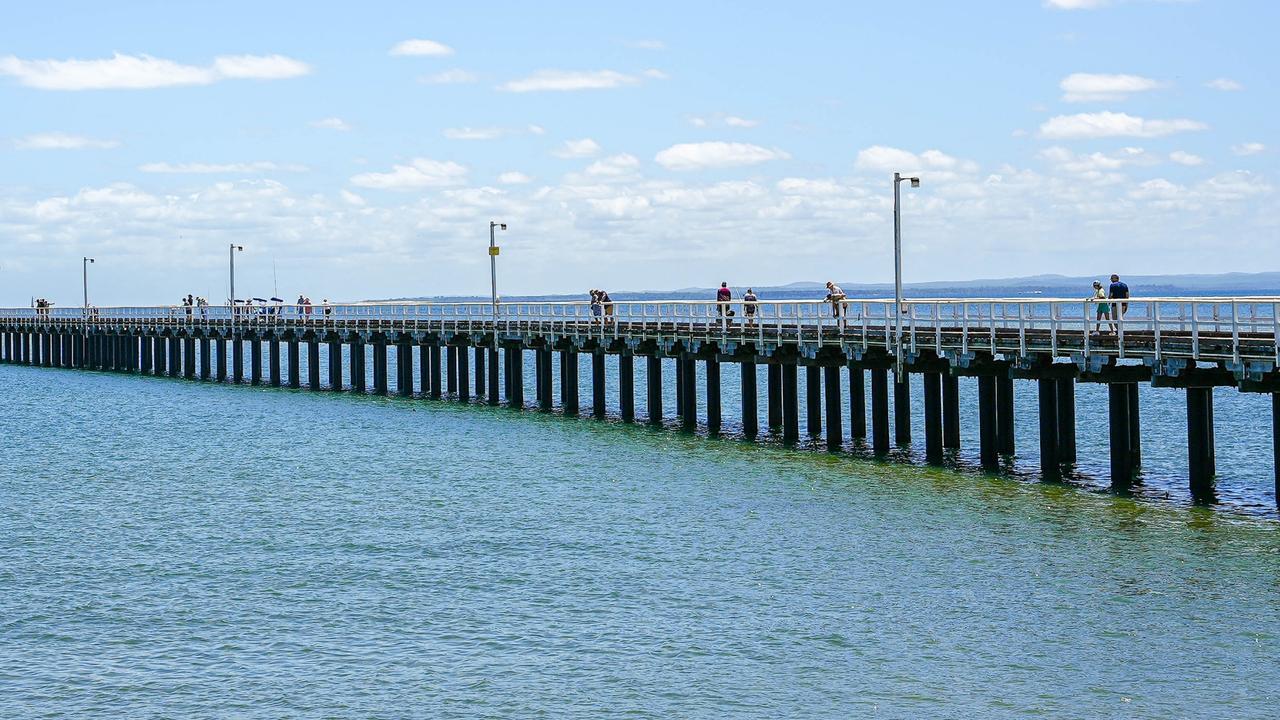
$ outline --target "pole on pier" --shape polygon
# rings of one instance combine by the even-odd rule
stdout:
[[[871,368],[870,373],[871,379],[873,452],[878,456],[886,455],[889,450],[889,412],[888,389],[888,370],[884,368]]]
[[[782,393],[782,373],[781,364],[776,360],[767,365],[767,422],[770,430],[776,430],[782,426],[783,422]]]
[[[894,396],[894,442],[899,448],[909,445],[911,441],[911,411],[910,388],[910,373],[904,370],[895,374],[893,386]]]
[[[866,407],[865,372],[861,366],[849,366],[848,371],[850,394],[850,434],[851,440],[865,440],[867,434]]]
[[[327,342],[328,350],[328,380],[330,390],[335,392],[341,391],[343,387],[342,376],[342,342],[338,339],[332,339]]]
[[[486,397],[487,401],[490,406],[497,406],[500,400],[499,395],[499,351],[495,345],[489,345],[485,350],[488,355],[487,378],[488,381]],[[423,391],[425,392],[427,387],[424,374]]]
[[[211,342],[208,336],[201,336],[200,341],[200,378],[204,381],[209,381],[212,376]],[[144,356],[147,346],[144,338],[143,349],[143,357],[144,373],[149,360]]]
[[[681,416],[683,430],[692,430],[696,428],[697,421],[696,362],[694,355],[689,352],[682,352],[679,361],[682,366],[682,372],[680,376],[681,385],[683,390],[684,410]]]
[[[268,342],[268,379],[271,387],[281,387],[280,356],[280,342],[278,338],[272,337]]]
[[[820,367],[813,365],[805,366],[806,414],[806,428],[809,435],[815,437],[821,434],[822,424],[822,390],[821,385],[822,375]]]
[[[388,391],[388,382],[387,373],[388,369],[387,344],[385,336],[374,336],[373,341],[373,362],[374,394],[385,396]]]
[[[315,391],[321,390],[320,369],[320,344],[318,339],[314,337],[307,341],[308,363],[308,385],[310,390]]]
[[[1131,430],[1129,414],[1130,408],[1129,383],[1110,383],[1108,387],[1109,411],[1109,435],[1111,484],[1113,489],[1125,491],[1131,486],[1133,478],[1130,437]]]
[[[300,344],[296,336],[288,340],[288,387],[296,389],[301,388],[300,373],[300,369],[301,365],[299,356]]]
[[[925,440],[926,450],[926,460],[929,464],[936,465],[942,464],[944,451],[943,434],[943,425],[942,392],[943,380],[940,372],[925,372],[923,376]]]
[[[1075,384],[1074,378],[1058,378],[1057,383],[1058,436],[1058,451],[1060,464],[1073,464],[1077,461],[1076,430]]]
[[[978,377],[977,384],[978,388],[979,425],[980,463],[983,469],[989,471],[998,470],[999,466],[997,437],[996,400],[996,377],[983,375]]]
[[[439,344],[434,343],[429,346],[430,364],[430,396],[434,399],[440,399],[442,396],[442,377],[443,369],[442,367],[441,348]],[[509,398],[513,395],[509,388],[508,393]]]
[[[487,348],[481,344],[477,344],[474,349],[474,384],[475,396],[477,400],[486,395],[486,382],[487,378],[486,367],[486,358]]]
[[[1186,392],[1188,443],[1189,479],[1190,490],[1193,500],[1199,504],[1209,504],[1215,501],[1214,477],[1216,471],[1212,448],[1214,432],[1212,414],[1213,391],[1211,387],[1187,387]]]
[[[243,337],[238,333],[234,333],[232,339],[232,382],[239,385],[243,380]],[[318,371],[318,351],[317,353],[317,373]]]
[[[216,378],[218,383],[225,383],[228,377],[227,364],[227,341],[225,337],[219,336],[215,341],[217,354],[216,363]]]
[[[1059,418],[1058,397],[1058,380],[1051,378],[1039,378],[1037,382],[1038,395],[1040,463],[1042,479],[1048,481],[1059,480],[1061,476],[1059,444],[1060,433],[1058,423]]]
[[[947,449],[959,449],[961,445],[961,436],[959,398],[959,379],[948,372],[944,372],[941,377],[942,387],[943,417],[943,447]]]
[[[565,415],[576,416],[579,411],[580,400],[579,395],[579,370],[578,353],[574,350],[565,350],[560,353],[561,371],[561,404]]]
[[[1141,432],[1139,393],[1139,385],[1131,382],[1128,386],[1128,397],[1130,432],[1130,452],[1131,464],[1135,473],[1141,466]],[[1210,423],[1212,422],[1212,402],[1209,403]],[[1211,453],[1213,448],[1212,439],[1212,434],[1210,434],[1211,441],[1210,445]]]
[[[747,438],[754,439],[758,436],[759,428],[757,378],[757,364],[753,362],[741,362],[740,366],[741,378],[740,384],[741,392],[741,408],[743,432]]]
[[[606,413],[605,354],[603,350],[597,349],[591,354],[592,366],[592,415],[597,418],[604,418]]]
[[[194,337],[188,336],[183,339],[184,367],[183,374],[186,379],[191,380],[196,378],[196,342]],[[130,335],[126,337],[126,354],[128,361],[128,369],[131,373],[136,367],[134,360],[137,339]]]
[[[362,338],[354,337],[349,344],[349,375],[351,388],[358,393],[365,393],[368,387],[367,370],[367,353],[366,344]]]
[[[618,358],[619,392],[619,407],[622,420],[627,423],[634,422],[635,416],[634,375],[634,356],[629,348],[623,350]]]
[[[403,397],[411,397],[413,390],[413,368],[412,349],[407,340],[402,338],[397,342],[396,349],[397,375],[397,393]]]
[[[508,403],[513,407],[524,408],[524,377],[523,364],[524,350],[522,346],[511,348],[511,362],[512,392]]]
[[[709,433],[713,435],[718,433],[722,430],[721,385],[721,372],[720,361],[713,356],[705,360],[706,386],[707,424]]]
[[[647,367],[647,386],[646,411],[649,423],[655,425],[663,424],[662,401],[662,367],[661,358],[656,355],[646,357]]]
[[[1014,417],[1015,410],[1014,385],[1012,378],[1005,374],[997,377],[996,386],[997,446],[999,453],[1009,455],[1015,453]]]
[[[842,408],[841,397],[840,367],[832,365],[823,368],[824,378],[824,383],[826,423],[826,445],[828,450],[834,452],[838,451],[842,448],[843,440],[843,431],[841,419],[841,412]]]
[[[798,372],[797,367],[793,362],[786,362],[781,366],[782,380],[783,437],[784,443],[792,444],[797,442],[799,438],[799,416],[797,377]]]
[[[458,399],[463,402],[468,402],[470,399],[470,384],[471,384],[468,352],[466,346],[458,346],[455,348],[458,380],[457,389]]]

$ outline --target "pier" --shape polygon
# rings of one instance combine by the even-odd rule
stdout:
[[[867,441],[876,457],[920,441],[915,422],[921,422],[926,462],[942,465],[946,450],[960,447],[959,382],[976,383],[980,465],[993,473],[1014,450],[1015,417],[1013,393],[1031,386],[1036,394],[1040,474],[1045,481],[1058,481],[1077,458],[1075,384],[1106,384],[1111,487],[1128,491],[1141,465],[1139,383],[1186,394],[1187,484],[1196,502],[1215,501],[1213,387],[1270,394],[1275,483],[1280,486],[1280,298],[1134,298],[1111,332],[1096,333],[1092,300],[961,299],[894,301],[761,301],[748,307],[740,301],[614,301],[598,316],[586,302],[503,302],[369,303],[307,307],[281,305],[232,310],[228,307],[0,308],[0,360],[7,363],[180,377],[190,380],[474,401],[577,415],[581,412],[580,354],[590,355],[590,415],[605,418],[606,398],[615,393],[621,421],[663,424],[675,417],[682,429],[723,432],[721,374],[735,364],[741,377],[742,436],[759,437],[762,395],[767,426],[787,443],[799,443],[802,428],[834,452]],[[922,375],[923,417],[912,417],[909,377]],[[635,358],[646,364],[643,413],[637,412]],[[525,404],[524,368],[533,362],[532,404]],[[675,408],[663,408],[663,381],[675,383]],[[605,357],[616,356],[615,377],[608,378]],[[665,358],[674,360],[674,377],[663,378]],[[759,365],[767,367],[763,393],[756,378]],[[320,377],[322,347],[327,356],[327,377]],[[841,397],[846,373],[851,396]]]

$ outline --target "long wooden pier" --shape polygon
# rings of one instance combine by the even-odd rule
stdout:
[[[0,360],[11,363],[174,376],[209,381],[388,394],[393,367],[397,393],[429,397],[526,407],[523,367],[529,353],[535,364],[534,407],[549,411],[555,404],[555,353],[559,353],[559,405],[565,414],[579,414],[579,354],[591,355],[591,412],[604,417],[608,390],[605,356],[617,355],[615,388],[622,421],[664,423],[662,358],[675,359],[676,408],[681,427],[722,432],[721,365],[737,364],[741,374],[742,434],[751,439],[760,433],[756,366],[767,365],[766,421],[788,444],[800,441],[799,375],[805,375],[804,411],[810,433],[825,426],[826,447],[835,450],[851,442],[867,438],[866,385],[870,385],[871,449],[879,456],[913,441],[909,374],[923,375],[925,454],[928,463],[942,463],[946,449],[960,447],[959,381],[972,377],[977,386],[981,465],[992,471],[1014,450],[1014,379],[1036,382],[1041,475],[1055,481],[1076,458],[1075,385],[1083,381],[1108,386],[1110,477],[1113,488],[1125,492],[1134,481],[1141,458],[1139,382],[1187,393],[1188,483],[1196,502],[1214,501],[1213,387],[1271,394],[1277,497],[1280,489],[1280,298],[1132,298],[1112,322],[1098,319],[1094,301],[1035,299],[954,299],[913,301],[851,300],[836,305],[817,301],[619,301],[597,307],[575,302],[506,302],[368,303],[318,306],[50,308],[0,308]],[[635,358],[647,363],[644,416],[636,414]],[[698,418],[698,362],[705,365],[705,418]],[[328,377],[320,378],[322,346],[328,355]],[[851,397],[843,399],[840,373],[847,373]],[[365,387],[371,359],[373,387]],[[890,396],[895,409],[890,433]]]

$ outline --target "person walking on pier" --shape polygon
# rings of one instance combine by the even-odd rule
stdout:
[[[1111,282],[1108,293],[1110,298],[1114,300],[1128,300],[1130,296],[1129,286],[1121,281],[1118,274],[1112,274],[1110,278]],[[1112,303],[1112,318],[1115,324],[1121,324],[1128,307],[1128,302],[1122,302],[1120,303]]]
[[[589,303],[590,313],[593,319],[593,322],[597,320],[603,324],[603,305],[600,299],[600,291],[592,288],[589,292]]]
[[[604,316],[604,322],[607,324],[613,322],[614,308],[612,301],[606,290],[597,290],[599,301],[603,308]]]
[[[732,292],[728,287],[726,282],[722,282],[716,296],[718,316],[723,319],[732,318],[733,312],[730,308],[730,302],[732,298]]]
[[[840,318],[847,313],[846,295],[842,289],[832,281],[827,281],[826,286],[828,293],[824,300],[832,303],[832,312],[834,318]]]
[[[1100,334],[1102,326],[1105,320],[1110,332],[1112,328],[1110,320],[1110,305],[1107,301],[1107,295],[1103,288],[1101,281],[1093,281],[1093,294],[1090,299],[1096,304],[1096,308],[1095,327],[1094,334]]]
[[[756,315],[758,308],[758,298],[751,287],[742,295],[744,315],[748,326],[754,326]]]

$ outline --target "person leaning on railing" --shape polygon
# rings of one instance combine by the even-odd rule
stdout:
[[[758,298],[751,287],[746,292],[742,297],[744,314],[747,325],[754,325],[756,316],[758,309]]]

